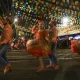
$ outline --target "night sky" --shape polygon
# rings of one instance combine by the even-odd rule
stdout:
[[[11,11],[12,0],[0,0],[0,15],[4,14],[5,13],[9,13],[7,12]]]

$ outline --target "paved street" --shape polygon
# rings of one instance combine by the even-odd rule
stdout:
[[[80,80],[80,56],[72,53],[70,49],[57,49],[56,54],[57,57],[59,62],[60,68],[59,70],[54,70],[53,68],[49,69],[45,68],[45,70],[39,73],[36,72],[37,68],[39,65],[38,60],[30,55],[24,50],[16,51],[18,50],[12,50],[11,52],[7,52],[7,56],[12,66],[12,71],[6,75],[3,74],[3,67],[0,67],[0,80]],[[45,66],[49,64],[49,62],[48,57],[43,57],[43,59]]]

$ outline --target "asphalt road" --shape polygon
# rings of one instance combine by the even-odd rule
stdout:
[[[3,73],[3,67],[0,67],[0,80],[80,80],[80,56],[76,54],[73,54],[71,50],[69,49],[57,49],[56,53],[56,57],[57,56],[60,67],[60,69],[58,70],[54,70],[54,68],[49,69],[45,68],[45,70],[41,72],[37,73],[36,71],[38,66],[39,66],[39,64],[38,60],[31,55],[29,54],[24,50],[16,51],[18,50],[12,50],[11,52],[7,52],[7,56],[12,66],[12,71],[9,73],[5,75]],[[48,57],[43,57],[43,60],[46,67],[49,63]]]

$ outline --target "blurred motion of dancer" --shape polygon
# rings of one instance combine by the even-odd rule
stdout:
[[[44,64],[42,58],[42,56],[48,56],[48,54],[51,54],[51,51],[49,46],[46,41],[45,36],[47,35],[47,31],[46,31],[44,22],[42,21],[41,21],[37,24],[40,24],[38,26],[34,26],[31,31],[35,36],[35,38],[31,40],[28,40],[26,44],[26,46],[28,53],[33,54],[31,55],[35,56],[38,60],[39,58],[40,66],[37,71],[37,72],[41,72],[40,71],[44,70]]]
[[[72,52],[80,55],[80,40],[71,40],[71,48]]]
[[[6,56],[6,53],[9,48],[13,38],[12,39],[13,33],[13,31],[11,26],[10,25],[10,21],[5,19],[3,19],[3,23],[4,25],[0,27],[2,27],[4,31],[2,32],[0,44],[0,58],[1,64],[2,62],[5,66],[4,70],[4,74],[5,74],[11,70],[11,65],[8,60]]]

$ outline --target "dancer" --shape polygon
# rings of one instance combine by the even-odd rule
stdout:
[[[80,55],[80,40],[71,40],[71,48],[72,52],[77,54]]]
[[[4,65],[5,66],[4,70],[4,74],[5,74],[11,70],[11,65],[8,60],[6,56],[6,53],[9,47],[11,42],[12,42],[13,31],[10,25],[8,20],[4,19],[3,22],[4,25],[1,26],[3,29],[4,30],[1,37],[0,46],[0,60]]]
[[[40,65],[39,69],[36,71],[39,72],[41,71],[44,70],[44,64],[42,58],[42,56],[48,56],[48,54],[51,54],[51,51],[45,39],[46,34],[47,36],[47,31],[45,29],[45,25],[43,21],[41,21],[37,24],[40,24],[38,26],[34,26],[31,32],[35,35],[35,39],[29,40],[27,41],[27,45],[26,43],[28,53],[32,54],[32,55],[38,59],[39,59]]]
[[[50,65],[47,66],[47,68],[55,67],[55,69],[59,69],[59,67],[56,56],[55,57],[55,52],[57,45],[57,41],[58,31],[56,27],[56,22],[53,20],[51,20],[49,24],[50,25],[50,29],[48,31],[49,34],[48,35],[46,38],[49,43],[51,46],[52,54],[49,55]],[[53,65],[53,61],[54,63],[56,65]]]

